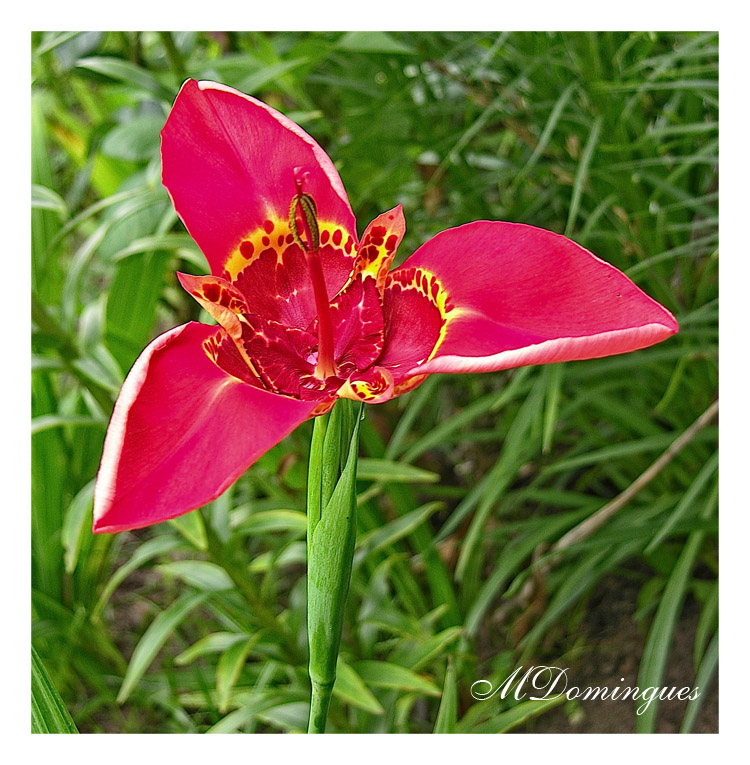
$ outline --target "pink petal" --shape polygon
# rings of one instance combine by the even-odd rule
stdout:
[[[307,418],[318,402],[300,402],[261,390],[226,374],[209,359],[202,345],[217,332],[217,328],[191,323],[166,332],[151,343],[137,360],[123,386],[109,426],[95,491],[94,532],[112,532],[137,528],[164,521],[201,506],[222,494],[251,464]]]
[[[203,348],[205,353],[219,368],[228,374],[255,387],[265,390],[269,390],[252,361],[248,356],[241,341],[242,323],[239,323],[240,340],[236,340],[223,328],[217,328],[216,333],[203,342]]]
[[[425,363],[413,365],[408,374],[491,371],[519,366],[599,357],[636,350],[660,342],[679,330],[673,315],[632,283],[623,273],[561,235],[526,225],[480,221],[442,232],[419,248],[392,276],[415,267],[435,276],[445,294],[444,335]],[[398,348],[390,351],[392,360],[398,355]]]
[[[226,270],[233,280],[250,246],[257,248],[268,227],[288,221],[290,203],[297,190],[296,181],[302,181],[302,191],[313,195],[321,222],[337,225],[356,242],[355,220],[338,173],[327,155],[311,137],[286,117],[259,101],[220,84],[188,80],[182,86],[162,133],[163,181],[183,222],[208,259],[213,274],[223,277]]]

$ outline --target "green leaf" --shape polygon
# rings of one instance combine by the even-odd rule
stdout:
[[[693,655],[693,660],[696,671],[702,659],[710,635],[718,628],[719,588],[718,581],[715,581],[711,588],[708,596],[702,607],[696,630]]]
[[[699,695],[694,699],[690,699],[680,728],[680,733],[687,733],[691,732],[699,711],[710,689],[718,663],[719,653],[719,637],[717,631],[710,643],[696,674],[695,687],[699,691]]]
[[[441,696],[441,691],[432,681],[402,666],[382,661],[365,660],[355,663],[354,668],[365,683],[372,687],[386,688],[420,693],[433,696]]]
[[[358,480],[367,480],[383,482],[412,483],[433,483],[440,480],[440,476],[435,473],[406,464],[383,459],[367,458],[359,459]]]
[[[367,52],[401,54],[415,54],[414,49],[394,39],[389,33],[380,31],[352,31],[345,34],[336,44],[337,48],[357,52]]]
[[[31,431],[32,435],[54,428],[65,427],[92,427],[105,428],[107,424],[105,420],[102,419],[78,415],[49,414],[33,418],[31,424]]]
[[[416,671],[443,653],[446,648],[457,640],[464,632],[464,627],[448,627],[424,640],[419,640],[412,645],[408,644],[401,649],[395,650],[390,657],[394,662]]]
[[[117,703],[123,703],[128,698],[137,684],[164,644],[170,637],[172,633],[187,616],[193,610],[202,604],[207,598],[209,593],[204,592],[181,597],[166,610],[158,614],[136,646],[127,669],[123,682],[117,697]]]
[[[302,541],[290,543],[280,554],[276,555],[269,551],[261,554],[254,558],[247,569],[253,573],[265,573],[276,568],[280,570],[287,566],[304,565],[306,558],[306,544]]]
[[[33,207],[31,215],[31,224],[32,290],[45,302],[52,301],[59,296],[61,280],[61,271],[60,264],[53,254],[52,245],[60,229],[60,217],[57,211]],[[31,103],[31,114],[32,182],[34,188],[50,190],[55,186],[47,128],[43,107],[43,100],[39,94],[34,94]]]
[[[148,160],[158,155],[160,143],[160,133],[165,121],[162,116],[152,115],[143,115],[116,126],[109,131],[102,143],[101,152],[105,155],[113,158],[136,162]]]
[[[307,519],[306,514],[299,511],[278,509],[254,513],[246,520],[241,523],[240,528],[243,534],[256,534],[274,532],[288,532],[301,535],[305,533],[307,526]]]
[[[205,551],[207,548],[207,540],[205,526],[199,511],[193,511],[177,517],[168,521],[169,525],[176,529],[192,546],[199,550]]]
[[[554,433],[558,418],[559,402],[561,393],[562,379],[564,367],[562,363],[548,365],[543,372],[547,380],[546,399],[544,417],[544,427],[542,443],[542,452],[547,455],[551,449]]]
[[[79,492],[71,503],[66,513],[62,531],[62,543],[65,551],[64,556],[66,573],[72,573],[76,566],[83,537],[91,527],[95,480],[92,480]]]
[[[127,371],[152,337],[158,303],[163,291],[167,269],[171,256],[170,251],[158,249],[162,235],[142,236],[147,230],[152,229],[162,212],[164,206],[157,203],[122,221],[118,233],[126,238],[127,257],[123,255],[123,249],[119,246],[120,236],[111,242],[115,250],[111,257],[117,264],[107,300],[106,313],[106,338],[108,346],[123,371]]]
[[[238,83],[237,88],[244,93],[252,94],[282,76],[307,63],[308,59],[303,57],[268,65],[244,78]]]
[[[452,661],[449,657],[445,678],[443,692],[434,727],[433,732],[437,734],[455,733],[458,714],[458,693],[454,666]]]
[[[692,532],[669,578],[649,631],[641,658],[638,675],[637,684],[640,688],[661,687],[672,641],[689,583],[689,579],[703,543],[704,532]],[[636,708],[642,710],[636,716],[636,733],[649,733],[655,731],[658,706],[658,698],[649,703],[641,700],[636,701]]]
[[[148,71],[125,60],[112,57],[90,57],[78,60],[77,67],[85,69],[146,91],[148,93],[170,103],[174,96],[174,92],[163,85]]]
[[[587,183],[590,164],[598,142],[603,122],[603,115],[598,115],[595,119],[593,124],[579,164],[576,172],[568,217],[564,232],[565,236],[571,236],[574,230],[576,221],[579,211],[584,187]]]
[[[566,698],[563,693],[558,696],[539,701],[525,701],[498,715],[486,723],[473,730],[472,733],[505,733],[565,702]]]
[[[32,645],[31,652],[31,699],[32,703],[31,716],[31,733],[79,733],[72,719],[36,651]]]
[[[486,579],[469,609],[465,621],[465,626],[468,634],[473,636],[481,625],[487,611],[495,599],[503,590],[513,575],[521,569],[523,563],[540,544],[557,536],[588,514],[586,510],[549,517],[540,528],[518,538],[503,548],[502,552],[495,564],[491,573]]]
[[[95,621],[99,619],[109,599],[120,584],[133,572],[153,558],[173,551],[181,546],[180,541],[168,536],[158,536],[145,542],[138,547],[128,562],[124,564],[114,573],[105,586],[92,612],[91,618]]]
[[[217,592],[232,589],[233,583],[226,571],[216,564],[207,561],[189,560],[170,561],[157,567],[162,574],[173,575],[181,579],[187,584],[202,590]]]
[[[489,516],[495,504],[511,483],[533,445],[529,434],[535,420],[542,410],[546,388],[543,377],[539,376],[508,430],[500,456],[494,466],[478,485],[483,488],[477,511],[472,520],[456,565],[456,579],[460,581],[467,577],[470,568],[476,569],[482,559],[478,552]],[[454,513],[454,517],[461,512],[458,508]]]
[[[301,732],[305,730],[308,711],[308,704],[305,702],[295,701],[279,705],[257,713],[257,717],[272,726],[286,731],[296,731]]]
[[[157,250],[166,250],[185,258],[187,249],[191,251],[190,258],[195,262],[198,267],[208,270],[208,264],[195,243],[189,235],[177,233],[167,233],[165,234],[149,234],[128,242],[125,247],[108,257],[112,262],[119,263],[137,254],[145,253]]]
[[[259,634],[235,643],[223,653],[218,663],[216,673],[217,690],[219,702],[219,709],[222,713],[226,712],[229,706],[230,694],[238,680],[250,652],[256,645],[260,636]]]
[[[39,184],[32,184],[32,190],[31,201],[33,210],[47,210],[55,212],[61,219],[66,219],[69,215],[67,204],[59,194],[51,189]]]
[[[440,502],[430,502],[395,520],[362,536],[359,543],[355,558],[355,566],[359,565],[370,555],[394,543],[407,536],[438,510],[444,508],[444,504]]]
[[[694,480],[668,518],[660,527],[654,537],[644,551],[646,555],[654,551],[658,546],[672,531],[677,523],[694,507],[699,496],[708,482],[718,469],[718,452],[714,452],[696,476]]]
[[[204,655],[212,653],[222,653],[237,643],[245,641],[253,636],[245,633],[223,632],[216,632],[205,636],[181,653],[175,659],[175,664],[180,666],[192,663],[197,658]]]
[[[352,667],[339,656],[337,667],[336,680],[333,691],[333,695],[350,704],[372,714],[380,715],[384,713],[383,707],[367,687],[361,678]]]
[[[231,733],[235,732],[256,718],[259,713],[278,706],[282,697],[276,693],[255,693],[243,696],[242,701],[242,706],[232,712],[206,731],[207,733],[216,734]]]
[[[86,33],[69,31],[70,32],[47,33],[45,36],[45,41],[35,49],[33,53],[34,57],[39,57],[61,45],[65,44]]]

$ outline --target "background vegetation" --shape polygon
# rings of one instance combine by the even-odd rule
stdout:
[[[184,77],[216,79],[279,107],[319,140],[338,166],[361,226],[400,201],[408,226],[400,257],[443,229],[477,219],[513,220],[565,233],[618,267],[677,315],[682,331],[666,343],[627,356],[484,375],[435,376],[410,395],[368,410],[360,475],[360,534],[329,730],[369,732],[549,730],[714,730],[716,697],[710,691],[718,660],[717,432],[711,407],[717,395],[718,39],[713,33],[678,34],[404,33],[65,33],[33,34],[32,166],[33,412],[33,644],[80,731],[163,732],[295,731],[305,728],[308,692],[304,627],[304,481],[309,422],[265,456],[225,495],[201,510],[141,532],[91,536],[92,486],[113,401],[130,365],[151,337],[188,319],[208,319],[175,281],[174,270],[207,271],[203,257],[178,221],[160,181],[159,130]],[[702,687],[696,703],[663,702],[637,717],[630,702],[518,702],[511,698],[476,702],[468,692],[475,679],[496,683],[521,663],[565,666],[576,684]],[[679,453],[662,455],[678,437]]]

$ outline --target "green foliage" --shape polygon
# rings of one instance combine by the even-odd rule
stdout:
[[[75,725],[36,652],[32,645],[31,654],[31,674],[32,692],[31,729],[32,733],[78,733]]]
[[[676,314],[682,331],[662,345],[624,356],[484,375],[435,376],[404,398],[366,410],[358,486],[358,538],[328,730],[370,732],[499,732],[542,724],[555,703],[471,698],[468,688],[481,677],[496,685],[523,662],[568,665],[598,641],[584,626],[603,581],[636,583],[641,595],[627,606],[645,638],[637,684],[663,685],[688,608],[696,617],[691,666],[679,667],[680,679],[705,690],[687,709],[681,729],[693,730],[718,663],[718,568],[716,427],[704,428],[607,522],[558,551],[557,542],[630,486],[718,396],[718,36],[713,33],[226,33],[46,32],[33,34],[32,161],[33,418],[32,569],[34,644],[80,731],[226,732],[297,731],[306,729],[309,692],[305,628],[305,475],[312,425],[302,427],[260,460],[226,494],[202,510],[144,531],[95,537],[90,533],[91,491],[113,402],[130,365],[151,337],[186,320],[207,320],[176,282],[174,271],[206,272],[205,259],[178,221],[160,181],[158,130],[184,76],[220,80],[279,107],[319,140],[339,168],[361,228],[378,213],[403,203],[408,228],[399,259],[443,229],[477,219],[517,220],[566,234],[619,268]],[[638,730],[658,730],[664,701],[637,720]]]

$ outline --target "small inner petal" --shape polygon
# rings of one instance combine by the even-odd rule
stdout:
[[[405,222],[400,205],[394,209],[382,214],[370,223],[364,233],[357,252],[357,259],[354,273],[368,273],[375,277],[378,287],[382,291],[385,285],[387,274],[397,249],[405,233]]]
[[[376,365],[364,371],[353,374],[346,383],[337,391],[340,397],[363,401],[367,403],[380,403],[390,399],[394,391],[394,377],[390,370]]]
[[[365,273],[357,276],[349,284],[331,303],[331,315],[335,340],[334,353],[339,374],[345,378],[355,370],[366,369],[376,360],[382,351],[384,340],[384,322],[381,298],[373,277]],[[309,331],[315,333],[315,321]]]
[[[383,352],[377,364],[392,370],[396,386],[400,385],[408,370],[426,361],[436,353],[444,338],[448,323],[457,313],[446,292],[436,277],[422,268],[400,269],[388,274],[383,299],[383,307],[385,322],[385,338]]]
[[[244,296],[237,289],[222,278],[210,275],[200,276],[178,273],[178,279],[183,287],[231,336],[236,338],[240,337],[239,316],[249,310]]]
[[[245,314],[242,323],[242,336],[240,344],[266,387],[275,392],[299,398],[301,379],[314,373],[314,365],[308,359],[312,356],[316,343],[316,337],[302,330],[287,327],[277,322],[268,320],[255,314]]]
[[[208,338],[203,343],[203,348],[209,358],[221,369],[234,377],[255,387],[266,388],[261,379],[242,356],[235,343],[223,328],[217,328],[216,333]]]

